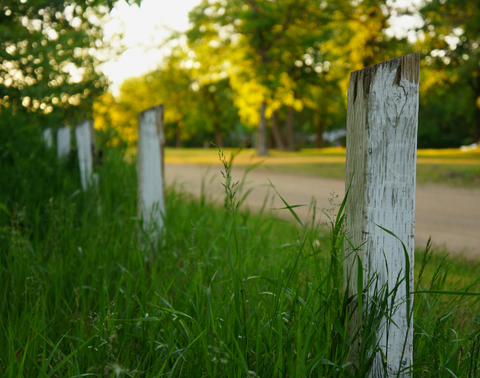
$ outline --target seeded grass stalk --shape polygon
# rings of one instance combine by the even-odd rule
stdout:
[[[35,140],[29,132],[20,128],[4,135],[6,142],[0,155],[2,203],[0,230],[0,375],[6,377],[129,377],[367,377],[379,347],[377,333],[395,307],[391,305],[397,283],[380,287],[373,275],[365,287],[357,281],[357,295],[348,298],[342,288],[343,245],[342,214],[329,216],[333,225],[327,235],[318,218],[319,210],[311,203],[311,221],[303,224],[290,223],[272,216],[254,214],[240,206],[248,195],[242,191],[245,176],[237,183],[231,176],[231,160],[224,159],[227,206],[213,204],[207,200],[208,194],[198,201],[175,187],[167,188],[166,199],[165,232],[157,253],[151,256],[138,242],[138,229],[135,162],[126,163],[123,149],[106,149],[104,165],[98,169],[99,186],[85,193],[78,190],[80,186],[76,161],[62,163],[49,151],[32,142],[24,149],[11,135],[25,135],[25,141]],[[474,278],[455,283],[449,259],[439,260],[427,250],[415,284],[414,315],[414,374],[421,377],[478,376],[479,345],[478,320],[478,296],[464,294],[477,292]],[[350,336],[348,330],[354,314],[362,314],[365,327]],[[295,206],[285,203],[286,211],[291,211],[295,221]]]

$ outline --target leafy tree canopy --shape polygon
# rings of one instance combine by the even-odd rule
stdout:
[[[107,47],[103,41],[101,24],[116,0],[3,0],[1,5],[0,16],[0,112],[16,113],[21,112],[36,113],[40,116],[36,119],[48,119],[67,120],[71,118],[81,118],[89,115],[93,99],[107,87],[107,81],[97,68],[99,62],[98,51]]]
[[[194,52],[185,47],[177,47],[158,69],[139,77],[126,80],[122,85],[117,99],[107,92],[94,103],[94,112],[96,127],[102,129],[112,127],[117,130],[122,140],[131,144],[137,141],[138,113],[157,104],[164,104],[165,108],[164,116],[165,132],[168,144],[180,146],[183,139],[187,142],[201,144],[202,139],[214,141],[220,146],[238,121],[238,111],[233,104],[233,95],[228,78],[221,75],[217,76],[213,74],[200,77],[198,73],[198,65],[193,64]]]
[[[462,113],[455,116],[455,108],[445,104],[449,118],[463,130],[467,129],[471,137],[470,141],[479,142],[480,136],[480,0],[428,0],[420,10],[424,20],[424,26],[420,32],[418,46],[425,55],[424,62],[425,73],[424,78],[426,96],[435,98],[432,103],[438,102],[439,96],[439,91],[443,91],[442,87],[446,86],[459,95],[455,100],[456,109],[462,109]]]

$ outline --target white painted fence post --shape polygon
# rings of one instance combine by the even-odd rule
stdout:
[[[91,185],[92,181],[93,166],[92,145],[91,125],[94,121],[89,120],[83,122],[75,128],[76,141],[77,145],[79,165],[82,188],[84,191]]]
[[[416,156],[418,116],[419,54],[410,54],[351,73],[348,93],[346,187],[351,183],[347,204],[346,234],[355,247],[362,246],[358,252],[363,266],[364,288],[370,276],[377,275],[380,285],[387,283],[391,290],[398,280],[407,277],[400,286],[395,299],[400,304],[392,318],[398,327],[390,323],[380,329],[378,336],[379,343],[386,358],[387,371],[384,375],[381,355],[377,355],[370,377],[396,377],[399,370],[407,368],[413,364],[413,335],[411,314],[407,314],[407,280],[411,291],[413,287],[415,206]],[[354,254],[349,254],[344,263],[344,288],[350,278],[349,295],[356,295],[357,281],[357,267]],[[400,241],[380,228],[375,223],[394,233],[405,245],[410,262],[410,271],[406,273],[406,256]],[[359,318],[353,315],[350,331],[361,329]],[[399,377],[408,377],[410,373],[400,373]],[[413,295],[410,295],[410,310],[413,304]],[[345,255],[350,253],[352,249],[346,248]],[[368,311],[363,305],[364,313]]]
[[[42,140],[45,144],[47,148],[51,148],[53,145],[53,139],[52,132],[51,128],[46,128],[48,129],[43,130],[42,136]]]
[[[163,130],[163,105],[157,105],[139,114],[138,145],[138,184],[139,206],[139,216],[142,221],[142,227],[144,231],[150,233],[154,247],[157,247],[159,231],[163,228],[163,215],[165,214],[164,191],[164,180],[163,149],[165,141]]]
[[[62,127],[57,130],[57,156],[61,158],[64,158],[68,156],[70,152],[71,144],[71,133],[70,129],[67,125],[66,127]]]

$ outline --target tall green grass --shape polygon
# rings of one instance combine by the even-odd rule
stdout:
[[[106,149],[104,165],[98,169],[99,185],[85,193],[78,190],[80,184],[75,161],[60,162],[27,132],[19,129],[16,133],[23,133],[29,148],[19,146],[20,137],[2,139],[0,160],[1,174],[0,275],[0,375],[6,377],[293,377],[367,377],[379,347],[376,335],[391,307],[392,288],[358,286],[356,296],[346,297],[343,288],[343,212],[331,216],[330,233],[325,233],[319,223],[319,211],[312,207],[310,223],[304,224],[294,217],[295,207],[285,203],[285,211],[292,211],[292,223],[242,209],[242,179],[230,176],[231,162],[223,156],[226,204],[211,204],[206,193],[198,200],[175,188],[167,188],[165,225],[157,252],[139,244],[136,202],[136,165],[124,161],[122,149]],[[475,281],[450,282],[448,260],[433,265],[428,251],[418,258],[414,306],[414,365],[407,370],[421,377],[477,377],[480,346],[478,320],[478,297],[471,294]],[[362,332],[348,333],[349,324],[355,314],[362,314],[366,325]],[[367,312],[358,308],[357,296],[372,293]]]

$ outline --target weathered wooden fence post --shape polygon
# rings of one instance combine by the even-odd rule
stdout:
[[[76,141],[77,145],[79,165],[82,188],[83,190],[87,190],[87,188],[92,184],[93,163],[92,144],[93,140],[92,135],[92,127],[93,121],[87,120],[82,123],[75,128]]]
[[[163,215],[165,214],[164,191],[164,173],[163,152],[165,141],[163,129],[163,105],[158,105],[139,113],[138,146],[138,187],[139,217],[142,221],[142,227],[144,232],[149,232],[152,238],[151,241],[155,249],[158,245],[159,232],[163,227]]]
[[[413,295],[407,295],[407,290],[413,290],[416,162],[417,131],[418,121],[419,54],[410,54],[351,73],[348,92],[347,121],[347,148],[346,187],[351,186],[347,201],[346,235],[355,247],[361,246],[358,253],[363,265],[364,288],[370,278],[377,277],[380,285],[387,284],[391,291],[399,279],[403,279],[395,298],[398,307],[391,318],[397,325],[388,322],[381,327],[377,336],[386,359],[387,373],[383,370],[381,354],[377,355],[370,377],[396,377],[400,370],[410,367],[413,362],[413,337],[411,313],[407,314],[407,309],[412,309]],[[344,267],[344,288],[349,283],[349,296],[357,293],[357,261],[350,248],[346,247]],[[352,316],[351,331],[361,329],[362,325],[359,316]],[[381,229],[377,224],[394,233],[398,239]],[[399,376],[410,376],[410,373],[402,372]],[[407,253],[405,252],[399,239],[404,243]],[[364,314],[369,312],[363,305]]]
[[[61,158],[64,158],[68,156],[70,152],[71,142],[71,134],[70,129],[67,125],[66,127],[62,127],[57,130],[57,156]]]
[[[47,148],[51,148],[53,145],[53,139],[52,132],[51,128],[46,128],[48,129],[43,130],[42,136],[42,140],[45,144]]]

